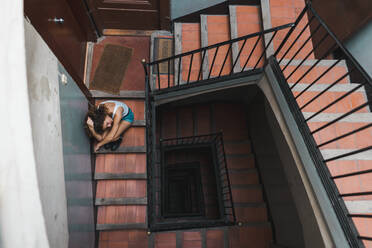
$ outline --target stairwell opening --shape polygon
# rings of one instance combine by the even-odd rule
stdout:
[[[223,145],[222,134],[213,134],[185,137],[166,139],[162,139],[159,144],[160,160],[153,170],[153,185],[152,189],[153,209],[152,215],[150,221],[150,229],[154,231],[173,230],[180,229],[230,225],[235,223],[235,217],[230,186]]]

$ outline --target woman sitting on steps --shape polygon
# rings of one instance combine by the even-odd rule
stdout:
[[[121,102],[117,101],[105,101],[100,103],[98,107],[93,109],[88,112],[85,118],[85,124],[84,126],[87,132],[90,137],[94,137],[97,141],[94,147],[95,152],[99,150],[103,145],[107,149],[114,151],[119,147],[122,141],[123,134],[132,124],[134,119],[134,115],[131,109],[125,104]]]

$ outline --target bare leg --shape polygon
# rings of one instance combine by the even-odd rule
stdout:
[[[119,127],[116,133],[113,138],[113,142],[114,141],[118,140],[123,133],[132,125],[130,122],[122,120],[119,125]]]

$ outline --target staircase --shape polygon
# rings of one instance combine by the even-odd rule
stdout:
[[[147,247],[147,186],[145,136],[145,115],[144,94],[139,94],[139,91],[134,92],[126,91],[127,97],[123,97],[119,100],[124,102],[133,110],[135,120],[132,127],[127,130],[124,136],[121,146],[114,152],[102,148],[96,153],[95,160],[95,173],[94,178],[96,182],[96,186],[95,203],[97,211],[97,222],[96,229],[99,234],[99,247]],[[107,99],[96,99],[96,105]]]
[[[263,67],[267,62],[267,49],[273,45],[280,73],[293,95],[293,104],[297,104],[305,120],[297,125],[309,127],[309,139],[314,139],[314,146],[324,157],[323,168],[327,182],[332,185],[330,191],[334,196],[334,206],[345,225],[354,248],[362,240],[367,247],[371,247],[368,219],[369,215],[352,206],[353,201],[370,201],[369,177],[371,158],[357,153],[351,158],[343,155],[370,146],[371,134],[369,127],[371,122],[369,106],[365,105],[358,109],[352,116],[330,124],[325,129],[323,126],[366,102],[364,88],[353,83],[344,58],[334,58],[329,47],[319,55],[314,52],[319,44],[306,37],[319,31],[315,27],[306,24],[313,21],[301,11],[305,5],[303,0],[271,1],[270,10],[272,27],[295,22],[298,15],[302,16],[293,32],[287,33],[290,25],[247,37],[236,42],[215,46],[215,44],[262,31],[263,21],[260,6],[229,5],[229,15],[200,15],[200,23],[174,23],[175,54],[186,54],[161,63],[167,63],[169,73],[161,75],[152,70],[156,63],[150,64],[150,75],[151,97],[158,106],[156,113],[156,137],[163,139],[207,134],[222,131],[233,198],[238,225],[234,226],[147,233],[147,220],[146,161],[144,98],[138,97],[123,100],[134,110],[136,123],[125,135],[123,144],[116,153],[102,151],[97,153],[95,177],[97,184],[96,198],[97,212],[97,230],[99,234],[99,247],[107,248],[118,247],[271,247],[274,235],[268,216],[268,211],[250,143],[244,106],[236,103],[216,102],[178,106],[166,105],[167,101],[175,101],[168,92],[177,97],[188,94],[202,94],[204,90],[219,90],[227,86],[219,83],[228,80],[236,80],[238,75],[252,76],[251,83],[257,83],[263,72]],[[320,31],[320,42],[326,43],[329,38]],[[203,89],[204,85],[213,83],[215,88]],[[360,131],[335,139],[361,127]],[[349,209],[349,213],[342,213],[342,208]],[[169,68],[174,65],[174,75]],[[226,122],[226,112],[230,116]],[[193,91],[184,91],[194,87]],[[203,50],[207,45],[212,47]]]

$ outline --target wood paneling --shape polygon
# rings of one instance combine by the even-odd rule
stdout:
[[[169,1],[147,0],[89,0],[89,4],[96,23],[99,30],[104,33],[106,29],[141,30],[146,30],[169,29]]]

